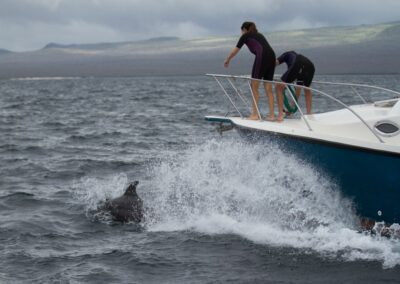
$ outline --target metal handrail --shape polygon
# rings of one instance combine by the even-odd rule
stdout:
[[[241,93],[237,87],[235,85],[229,77],[228,79],[227,79],[231,86],[235,91],[240,98],[244,104],[246,104],[247,107],[251,107],[250,106],[247,100]]]
[[[360,93],[356,90],[354,86],[351,86],[351,88],[356,95],[362,100],[365,105],[367,102],[364,98],[365,97],[362,97]]]
[[[360,87],[369,88],[384,91],[390,93],[392,93],[400,96],[400,92],[385,88],[377,86],[370,85],[364,84],[349,83],[339,82],[335,82],[317,81],[313,81],[313,84],[317,84],[336,85],[347,86]]]
[[[309,130],[312,131],[312,129],[308,121],[304,116],[304,114],[299,105],[296,99],[290,90],[288,86],[286,86],[287,90],[295,104],[301,115],[301,116],[306,124]]]
[[[217,78],[216,76],[213,76],[214,78],[217,82],[221,88],[224,92],[225,94],[228,98],[231,103],[239,114],[242,119],[243,117],[241,113],[234,103],[230,96],[229,95],[226,91],[222,84],[221,83]]]
[[[378,140],[379,142],[384,143],[384,142],[379,136],[368,124],[365,120],[352,109],[344,103],[338,99],[324,92],[320,91],[316,89],[291,83],[284,83],[289,86],[299,87],[306,90],[310,90],[316,93],[327,97],[336,102],[348,110],[360,120]],[[399,92],[384,88],[375,86],[361,84],[343,83],[339,83],[319,81],[313,81],[313,83],[323,84],[338,85],[347,86],[364,87],[369,88],[376,89],[400,95],[400,92]],[[216,79],[217,77],[222,78],[240,79],[249,80],[253,80],[266,83],[272,83],[274,84],[279,83],[283,83],[278,81],[257,79],[246,76],[225,75],[221,74],[206,74],[206,76],[210,76]],[[300,111],[302,118],[305,122],[310,131],[313,131],[305,115]],[[223,88],[222,84],[219,83],[220,86],[227,95],[227,91]],[[241,113],[238,110],[234,103],[230,100],[241,116],[242,117]],[[295,99],[294,101],[299,110],[301,110]],[[293,95],[289,92],[293,99]]]

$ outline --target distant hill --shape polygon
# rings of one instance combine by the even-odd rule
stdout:
[[[174,37],[163,37],[143,41],[112,43],[62,45],[54,43],[50,43],[40,50],[30,52],[14,53],[0,53],[0,78],[16,77],[57,76],[137,76],[160,75],[191,75],[209,73],[233,73],[242,74],[249,73],[253,59],[252,55],[246,50],[241,51],[228,70],[222,67],[223,60],[238,40],[239,35],[228,37],[215,37],[185,40]],[[275,51],[277,55],[287,50],[295,50],[312,59],[319,74],[340,73],[400,73],[400,56],[397,56],[400,45],[400,22],[382,24],[345,27],[333,27],[264,33]],[[284,71],[278,68],[277,72]]]
[[[0,49],[0,55],[12,53],[11,51],[4,49]]]
[[[179,38],[177,37],[156,37],[158,38],[153,38],[141,41],[131,42],[104,43],[88,44],[67,44],[69,45],[54,43],[50,43],[46,45],[43,49],[64,49],[64,50],[68,49],[83,50],[81,51],[88,50],[95,50],[100,51],[106,49],[117,49],[122,46],[132,45],[144,43],[152,43],[174,41],[179,40]]]

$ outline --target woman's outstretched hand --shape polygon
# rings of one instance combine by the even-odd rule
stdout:
[[[236,56],[236,55],[240,50],[239,48],[235,47],[235,49],[234,47],[228,56],[225,60],[224,63],[224,67],[227,68],[229,67],[230,60],[234,57]]]
[[[225,59],[224,63],[224,67],[227,68],[229,67],[230,60],[229,59]]]

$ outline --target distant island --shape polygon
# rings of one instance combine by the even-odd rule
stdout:
[[[14,52],[0,48],[0,78],[32,77],[93,76],[152,76],[175,75],[201,75],[207,73],[218,73],[245,74],[249,72],[253,59],[249,52],[241,52],[228,70],[222,67],[223,60],[232,47],[236,44],[239,34],[231,37],[213,37],[187,40],[174,37],[162,37],[141,41],[113,43],[83,44],[64,44],[50,43],[40,50],[27,52]],[[286,31],[264,32],[277,55],[287,50],[295,50],[305,55],[314,61],[318,74],[377,73],[381,74],[400,73],[400,56],[397,56],[400,45],[400,22],[382,24],[341,27],[332,27]]]
[[[0,55],[4,54],[8,54],[12,52],[10,51],[5,49],[1,49],[0,47]]]

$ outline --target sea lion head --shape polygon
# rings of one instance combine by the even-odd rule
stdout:
[[[135,196],[137,195],[136,190],[136,186],[140,183],[137,181],[135,181],[129,185],[125,191],[124,195]]]

